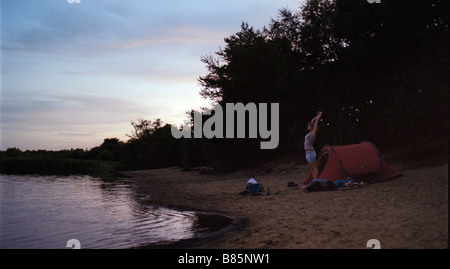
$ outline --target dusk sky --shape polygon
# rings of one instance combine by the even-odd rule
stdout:
[[[109,0],[81,0],[79,4],[69,0],[1,0],[1,150],[16,146],[22,150],[44,149],[53,150],[76,148],[89,149],[102,143],[104,138],[116,137],[125,142],[132,129],[131,122],[140,118],[152,120],[160,118],[166,123],[181,124],[186,120],[185,111],[211,105],[200,97],[197,77],[206,74],[205,64],[200,61],[201,56],[214,53],[225,46],[223,39],[239,31],[242,21],[258,29],[267,26],[272,18],[277,18],[279,9],[286,8],[297,11],[303,0],[153,0],[149,1]]]

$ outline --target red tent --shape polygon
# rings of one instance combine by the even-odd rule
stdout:
[[[367,183],[377,182],[387,180],[399,176],[400,174],[385,163],[380,156],[376,146],[370,142],[361,142],[360,144],[356,144],[341,146],[328,146],[323,147],[316,163],[319,170],[319,174],[318,178],[323,179],[327,179],[332,181],[345,179],[349,176]],[[310,172],[303,183],[302,188],[304,189],[313,178],[312,172]]]

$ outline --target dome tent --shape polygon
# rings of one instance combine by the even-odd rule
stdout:
[[[366,183],[372,183],[391,179],[401,175],[384,162],[379,153],[375,145],[370,142],[366,141],[357,144],[338,146],[332,146],[328,145],[323,147],[317,160],[316,164],[318,167],[319,174],[318,179],[324,179],[334,181],[348,178],[349,177],[361,180]],[[306,188],[310,182],[314,179],[311,171],[302,184],[302,189]]]

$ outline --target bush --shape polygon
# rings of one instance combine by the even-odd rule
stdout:
[[[114,159],[114,157],[112,153],[107,150],[102,150],[104,151],[99,152],[96,157],[96,159],[100,160],[113,161]]]

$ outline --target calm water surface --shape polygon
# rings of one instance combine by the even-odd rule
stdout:
[[[0,248],[66,248],[67,241],[71,239],[79,240],[82,248],[126,248],[137,247],[150,244],[175,241],[194,237],[209,229],[198,225],[198,213],[191,211],[178,211],[149,205],[139,202],[140,197],[135,194],[132,183],[128,179],[105,180],[88,176],[34,176],[0,175],[0,219]]]

